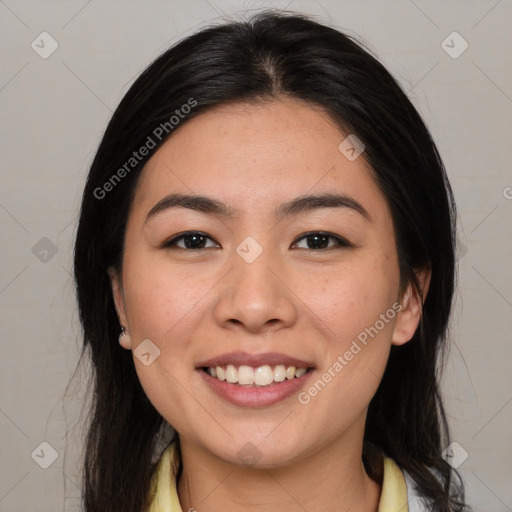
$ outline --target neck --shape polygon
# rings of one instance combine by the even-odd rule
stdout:
[[[338,439],[324,446],[299,462],[270,469],[241,467],[223,460],[185,439],[180,438],[180,445],[183,469],[177,483],[178,496],[183,511],[222,512],[229,510],[233,512],[266,512],[277,509],[282,512],[339,510],[346,512],[377,512],[380,495],[380,484],[374,481],[367,475],[362,460],[362,438],[357,442],[347,443],[346,439]]]

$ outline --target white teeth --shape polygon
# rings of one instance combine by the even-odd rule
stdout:
[[[302,376],[309,370],[306,368],[297,368],[294,366],[277,365],[273,368],[269,365],[265,365],[255,368],[246,365],[242,365],[238,368],[231,364],[224,366],[209,367],[206,372],[213,377],[221,380],[225,380],[232,384],[238,384],[244,386],[259,386],[261,387],[268,386],[275,382],[281,382]]]
[[[255,379],[255,373],[252,367],[246,366],[240,366],[239,370],[238,371],[238,383],[242,385],[251,385],[254,383]]]
[[[254,381],[256,385],[261,386],[265,386],[270,385],[273,381],[274,373],[270,366],[267,365],[256,368],[254,372],[255,378],[254,376]]]
[[[233,365],[227,365],[225,373],[225,378],[227,382],[232,383],[236,383],[238,380],[238,373],[236,369]]]
[[[216,375],[217,378],[222,381],[225,380],[225,371],[222,367],[218,366],[214,368]],[[213,374],[212,376],[214,376]]]
[[[295,377],[300,377],[306,373],[307,369],[303,368],[298,368],[300,369],[296,369],[295,373]]]
[[[277,365],[274,370],[274,381],[279,382],[281,382],[285,380],[286,376],[286,367],[283,365]]]

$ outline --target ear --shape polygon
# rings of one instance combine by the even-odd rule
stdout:
[[[397,320],[393,329],[392,344],[398,346],[407,343],[413,336],[421,320],[422,308],[422,304],[425,300],[428,292],[431,278],[431,267],[428,265],[418,270],[414,270],[420,287],[421,296],[410,281],[407,287],[401,306],[402,306],[397,316]]]
[[[108,267],[108,273],[110,278],[113,298],[119,322],[123,326],[127,329],[128,326],[126,316],[124,294],[122,284],[122,279],[120,273],[112,267]],[[127,332],[125,335],[120,337],[120,344],[126,349],[131,349],[131,343]]]

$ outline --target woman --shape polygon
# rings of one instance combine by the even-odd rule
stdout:
[[[152,63],[132,85],[111,119],[90,170],[83,197],[75,249],[75,275],[85,350],[89,348],[95,372],[93,413],[88,433],[84,471],[84,506],[86,511],[267,510],[437,511],[450,512],[465,509],[462,482],[441,455],[450,442],[438,385],[438,366],[445,342],[455,280],[455,204],[439,153],[420,116],[387,70],[357,42],[337,31],[299,15],[268,11],[243,22],[233,22],[202,30],[172,47]],[[176,434],[171,442],[162,437],[163,427],[171,425]]]

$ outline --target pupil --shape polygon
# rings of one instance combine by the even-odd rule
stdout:
[[[189,235],[183,240],[185,240],[185,244],[187,248],[198,248],[197,245],[196,245],[189,240],[193,239],[195,240],[199,239],[202,239],[203,245],[202,243],[200,249],[204,244],[204,237],[201,235],[193,234],[195,235]]]
[[[308,241],[312,240],[312,239],[316,240],[320,239],[324,242],[328,240],[328,237],[324,235],[311,235],[309,236],[308,237]],[[322,243],[320,248],[325,248],[327,245],[328,244]],[[316,241],[315,244],[315,248],[319,248],[317,245]]]

